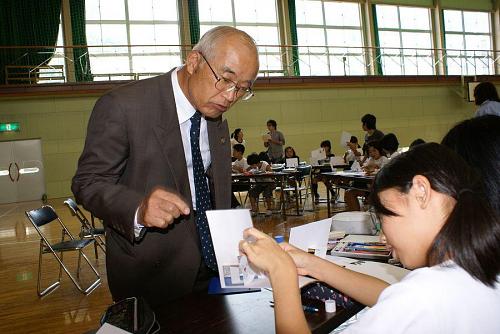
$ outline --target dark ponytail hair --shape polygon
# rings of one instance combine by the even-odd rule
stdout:
[[[231,132],[231,138],[237,139],[238,134],[243,130],[240,128],[236,128],[232,134]]]
[[[453,198],[456,202],[444,225],[434,240],[427,254],[427,261],[430,266],[439,264],[451,259],[472,276],[486,285],[493,287],[500,272],[500,221],[485,198],[482,180],[466,163],[463,159],[445,146],[435,143],[428,143],[419,145],[393,159],[380,170],[375,179],[372,194],[372,202],[378,215],[396,216],[397,214],[387,208],[381,203],[379,195],[384,190],[394,188],[403,193],[408,193],[412,185],[413,176],[421,175],[427,178],[433,190]]]

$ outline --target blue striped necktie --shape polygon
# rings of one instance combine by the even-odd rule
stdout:
[[[210,232],[206,215],[206,211],[211,209],[210,192],[208,187],[202,158],[200,148],[200,133],[201,115],[199,111],[198,111],[190,118],[191,124],[190,135],[193,173],[194,179],[196,203],[196,212],[195,221],[199,234],[203,258],[207,266],[212,270],[217,271],[217,264]]]

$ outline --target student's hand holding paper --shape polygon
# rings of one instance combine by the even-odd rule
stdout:
[[[241,252],[246,255],[250,264],[267,275],[273,285],[273,280],[279,275],[284,275],[297,276],[296,267],[291,257],[278,245],[274,239],[254,228],[249,228],[244,231],[244,240],[240,241],[239,246]]]
[[[314,260],[316,256],[308,253],[291,245],[287,243],[280,243],[281,248],[286,251],[294,261],[299,275],[312,275],[309,269],[310,265]]]

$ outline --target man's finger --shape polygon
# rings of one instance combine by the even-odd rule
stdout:
[[[156,190],[155,191],[155,195],[162,199],[170,202],[174,204],[178,209],[181,212],[185,215],[189,214],[190,210],[189,206],[180,195],[167,191],[163,189],[158,189]]]

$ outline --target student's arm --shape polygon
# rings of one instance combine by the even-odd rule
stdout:
[[[376,303],[381,293],[389,284],[377,278],[352,271],[298,249],[286,243],[282,243],[281,246],[293,259],[296,264],[299,275],[308,275],[326,283],[352,298],[363,304],[371,307]]]
[[[287,253],[283,251],[277,243],[271,238],[265,234],[253,228],[245,230],[244,235],[245,240],[240,242],[240,251],[245,254],[250,262],[264,272],[269,277],[273,290],[276,333],[281,333],[285,334],[292,333],[310,333],[301,304],[301,299],[298,284],[297,270],[293,261]],[[253,238],[253,242],[247,240]]]

